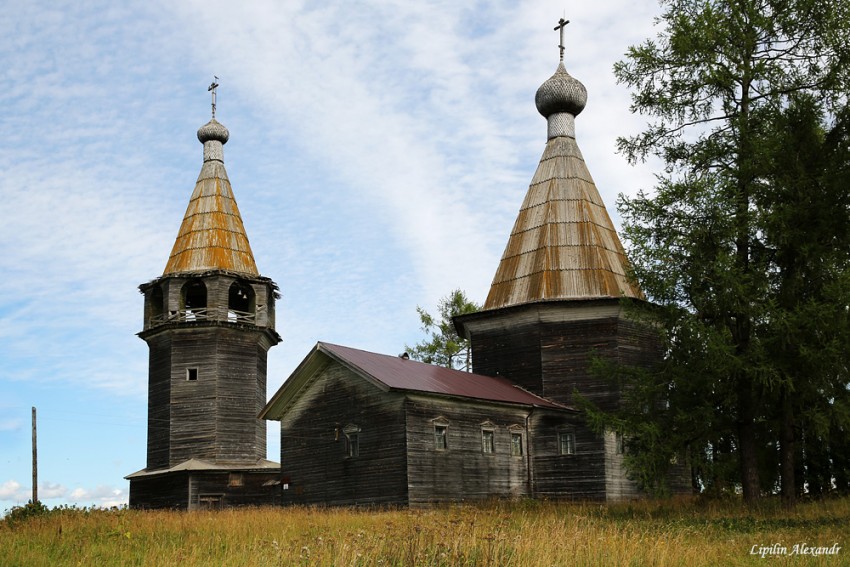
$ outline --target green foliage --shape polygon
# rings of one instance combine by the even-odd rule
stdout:
[[[22,506],[16,506],[8,510],[4,518],[5,523],[10,527],[14,527],[35,518],[42,517],[50,513],[49,508],[38,500],[34,502],[31,500]]]
[[[635,449],[626,460],[634,476],[651,489],[663,489],[661,476],[673,455],[688,454],[699,488],[718,493],[742,489],[748,502],[782,484],[784,495],[848,477],[840,470],[850,424],[846,346],[850,340],[850,300],[850,202],[848,197],[850,56],[850,2],[810,0],[664,0],[659,37],[629,49],[626,59],[614,66],[617,79],[633,89],[632,110],[653,118],[644,133],[618,140],[619,148],[632,163],[654,154],[666,164],[653,191],[618,201],[635,276],[653,305],[632,304],[634,317],[651,317],[659,329],[665,359],[658,367],[641,372],[613,371],[624,387],[623,410],[612,416],[591,412],[598,427],[624,431]],[[814,455],[826,446],[826,454],[816,464]]]
[[[480,306],[467,298],[464,292],[458,289],[441,299],[438,306],[439,314],[439,320],[417,305],[417,311],[419,315],[423,331],[429,335],[428,339],[421,342],[412,347],[406,346],[406,350],[414,360],[451,368],[471,371],[471,353],[468,341],[463,337],[459,336],[454,326],[453,317],[480,311]]]

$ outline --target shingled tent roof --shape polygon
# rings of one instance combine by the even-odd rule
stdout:
[[[536,102],[539,111],[548,121],[549,139],[516,220],[484,306],[485,310],[541,301],[630,297],[642,298],[641,291],[627,278],[628,262],[622,245],[576,142],[574,128],[575,117],[585,107],[586,91],[583,85],[568,74],[561,63],[555,74],[541,86],[537,93]]]
[[[406,359],[396,356],[384,355],[328,343],[319,342],[273,397],[260,414],[261,418],[280,419],[297,395],[329,360],[341,364],[366,380],[385,390],[405,391],[486,401],[565,410],[573,409],[525,391],[505,378],[480,375]]]
[[[242,220],[223,162],[223,144],[230,138],[227,129],[213,118],[198,131],[198,138],[204,145],[204,162],[189,203],[163,275],[191,273],[200,273],[217,270],[227,271],[254,277],[259,275]]]

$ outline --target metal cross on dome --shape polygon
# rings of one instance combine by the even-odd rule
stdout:
[[[214,80],[208,88],[208,91],[212,93],[212,118],[215,119],[216,103],[216,89],[219,85],[218,82],[219,78],[216,76],[214,76]]]
[[[565,49],[564,44],[564,29],[566,25],[570,23],[569,20],[565,20],[563,17],[559,21],[559,25],[554,28],[555,32],[556,31],[560,30],[560,41],[559,45],[560,55],[560,61],[563,62]]]

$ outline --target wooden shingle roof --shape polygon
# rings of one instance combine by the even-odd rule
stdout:
[[[585,101],[565,100],[583,93],[583,87],[566,89],[561,83],[577,82],[559,66],[558,72],[538,90],[538,108],[549,122],[549,139],[516,220],[484,305],[485,310],[541,301],[630,297],[642,298],[641,290],[627,279],[628,262],[621,242],[586,165],[575,139],[573,120]],[[550,99],[559,95],[565,99],[560,106],[552,103]],[[541,107],[541,99],[550,103]]]
[[[226,129],[213,119],[199,130],[198,137],[204,145],[204,161],[163,275],[170,275],[223,270],[255,277],[259,274],[237,204],[224,166],[222,145],[227,141],[229,135]]]

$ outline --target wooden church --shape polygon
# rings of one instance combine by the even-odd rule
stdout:
[[[586,104],[586,88],[563,67],[563,47],[559,66],[536,92],[536,108],[547,119],[547,143],[510,235],[482,311],[456,318],[456,328],[471,341],[473,374],[319,341],[266,405],[266,352],[280,340],[274,328],[275,283],[258,273],[223,164],[222,149],[229,132],[214,118],[197,132],[204,147],[204,164],[163,276],[139,287],[145,296],[145,324],[140,336],[150,347],[147,468],[130,476],[130,506],[193,508],[265,503],[341,505],[422,505],[493,498],[529,498],[619,500],[640,496],[624,470],[622,438],[592,431],[572,404],[575,391],[604,408],[616,408],[621,392],[589,370],[595,356],[630,365],[649,365],[660,356],[652,331],[626,318],[620,299],[644,300],[640,290],[627,277],[629,262],[576,142],[575,120]],[[265,419],[281,423],[280,464],[265,460]]]
[[[258,272],[223,162],[223,146],[229,138],[229,131],[215,119],[215,83],[213,87],[213,118],[198,130],[198,139],[203,145],[203,166],[162,276],[139,287],[144,296],[144,330],[138,334],[149,345],[147,467],[126,477],[130,482],[129,506],[136,508],[174,508],[191,509],[277,502],[280,465],[266,459],[266,423],[256,417],[266,402],[267,350],[281,341],[275,329],[275,300],[278,295],[275,283]]]
[[[625,317],[621,298],[643,301],[642,292],[629,280],[626,255],[576,142],[575,118],[585,108],[587,89],[567,72],[562,62],[536,93],[536,108],[547,120],[547,143],[516,220],[482,311],[454,319],[459,333],[471,341],[473,374],[443,369],[420,363],[319,342],[270,401],[260,416],[281,422],[282,501],[286,503],[426,505],[443,502],[519,497],[558,499],[620,500],[641,496],[624,469],[623,440],[613,433],[597,434],[571,405],[576,391],[602,408],[614,409],[621,395],[609,381],[590,372],[595,356],[628,365],[649,365],[661,355],[651,330]]]

